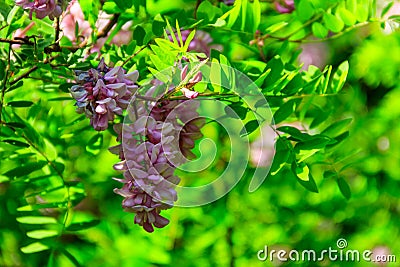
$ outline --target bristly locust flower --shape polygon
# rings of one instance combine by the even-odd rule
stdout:
[[[31,20],[33,16],[33,13],[36,13],[36,18],[41,19],[45,18],[47,15],[53,21],[55,17],[59,17],[62,13],[62,12],[65,8],[68,1],[62,0],[32,0],[34,1],[26,0],[16,0],[15,3],[19,6],[25,9],[30,10],[29,17]]]
[[[76,71],[77,79],[77,84],[72,86],[70,90],[72,97],[76,99],[77,113],[85,113],[90,119],[90,123],[96,131],[101,131],[107,129],[109,121],[113,121],[115,114],[122,115],[124,109],[126,109],[133,94],[137,88],[136,82],[138,78],[138,71],[131,72],[126,74],[125,70],[120,67],[111,68],[106,65],[103,58],[96,69],[91,69],[87,71]]]

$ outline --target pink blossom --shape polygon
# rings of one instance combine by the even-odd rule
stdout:
[[[124,70],[120,67],[109,68],[109,67],[105,65],[104,60],[101,60],[97,69],[91,69],[88,71],[77,71],[77,85],[72,86],[70,90],[72,97],[76,99],[77,112],[86,114],[90,118],[90,122],[94,129],[100,131],[104,130],[108,128],[108,122],[114,120],[114,114],[122,115],[123,110],[127,108],[129,102],[132,95],[137,88],[135,84],[138,77],[138,72],[136,71],[126,74]]]
[[[132,118],[133,122],[120,125],[114,127],[121,145],[111,148],[112,152],[120,156],[121,161],[113,166],[115,170],[123,171],[124,179],[115,179],[124,184],[122,188],[113,190],[124,198],[122,205],[125,211],[135,213],[134,223],[141,225],[148,232],[153,232],[155,227],[160,228],[165,226],[170,222],[160,214],[162,210],[171,208],[178,197],[175,188],[180,180],[174,173],[176,166],[184,163],[186,159],[196,157],[190,150],[194,147],[194,141],[202,137],[200,129],[204,124],[204,119],[198,117],[197,109],[198,103],[187,100],[164,100],[157,102],[136,101],[136,110],[128,110],[128,117]],[[164,86],[160,81],[154,81],[152,86],[145,95],[154,97],[153,93],[158,86]],[[186,77],[188,66],[181,71],[182,78]],[[200,76],[196,74],[194,80],[200,80]],[[181,152],[184,158],[178,157]]]
[[[76,0],[72,0],[70,4],[67,8],[66,13],[61,23],[61,27],[65,36],[73,42],[83,41],[89,39],[94,30],[91,27],[89,22],[85,20],[84,15],[80,6],[79,2]],[[129,29],[131,25],[130,23],[126,23],[118,33],[111,39],[111,44],[119,45],[128,44],[132,39],[132,31]],[[100,33],[105,27],[106,27],[110,20],[112,16],[101,11],[100,11],[98,20],[96,23],[96,27]],[[91,52],[99,52],[106,41],[108,37],[103,37],[98,39],[96,43],[91,50]],[[76,24],[78,24],[78,34],[76,37]],[[107,36],[110,34],[107,32]]]
[[[274,2],[276,10],[280,13],[292,13],[294,10],[295,9],[294,0],[286,0],[280,1],[282,0],[278,0]]]
[[[62,2],[61,0],[59,4],[56,0],[35,0],[32,2],[28,0],[16,0],[15,4],[22,7],[22,8],[30,10],[29,18],[32,19],[33,15],[33,13],[36,13],[36,18],[41,19],[45,18],[47,15],[52,21],[55,17],[59,17],[62,13],[62,9],[61,6]]]

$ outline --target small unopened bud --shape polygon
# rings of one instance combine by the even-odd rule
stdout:
[[[198,92],[194,91],[192,91],[186,88],[182,88],[181,91],[187,98],[192,99],[196,98],[199,94]]]
[[[181,80],[184,80],[187,74],[188,66],[187,64],[182,70],[181,73]]]

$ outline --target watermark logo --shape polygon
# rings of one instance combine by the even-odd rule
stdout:
[[[219,157],[223,154],[226,165],[210,183],[194,186],[173,183],[165,179],[161,190],[154,190],[154,186],[142,185],[143,178],[136,180],[139,186],[155,200],[169,204],[165,199],[172,202],[173,198],[163,197],[161,193],[175,189],[178,197],[173,206],[190,207],[205,205],[217,200],[231,191],[244,175],[250,161],[250,141],[248,137],[249,131],[267,125],[273,125],[273,116],[267,101],[258,87],[249,77],[237,70],[226,65],[213,62],[208,64],[189,64],[189,70],[195,70],[202,74],[202,79],[196,82],[196,93],[200,93],[199,97],[189,100],[184,98],[188,95],[168,97],[173,92],[179,88],[187,71],[186,66],[182,71],[176,67],[169,68],[156,74],[146,83],[141,85],[142,91],[137,93],[128,107],[128,114],[123,122],[122,146],[128,169],[132,177],[145,176],[138,172],[137,157],[147,157],[143,160],[152,164],[149,169],[154,170],[153,176],[166,176],[156,168],[158,163],[153,164],[157,159],[155,151],[162,151],[165,158],[177,171],[201,175],[202,171],[208,168],[213,168]],[[218,135],[226,135],[228,140],[224,146],[224,153],[218,153],[217,148],[218,140],[209,139],[206,135],[199,144],[200,157],[191,160],[184,152],[181,147],[193,147],[193,140],[189,140],[193,133],[186,134],[187,129],[191,129],[200,119],[218,125]],[[133,148],[132,143],[144,140],[135,141],[132,137],[132,132],[144,132],[145,127],[147,132],[160,133],[159,142],[156,148],[149,146]],[[249,192],[255,192],[267,177],[270,167],[257,162],[252,164],[255,170],[249,178]],[[259,135],[260,140],[270,140],[272,144],[276,136],[274,132],[270,135],[260,130]],[[162,114],[169,114],[161,120],[165,122],[161,126],[155,122]],[[252,117],[252,121],[245,123],[245,117]],[[260,159],[267,152],[260,151]],[[190,93],[194,94],[195,90],[191,89]],[[189,80],[188,87],[192,87]]]
[[[331,247],[318,251],[313,249],[299,250],[295,249],[289,250],[279,249],[281,250],[272,249],[265,245],[265,247],[257,252],[257,258],[261,261],[276,261],[285,262],[289,261],[298,262],[319,262],[327,260],[334,262],[338,261],[343,262],[374,262],[378,263],[393,262],[397,260],[395,255],[378,253],[374,250],[363,250],[365,251],[347,249],[348,245],[347,240],[343,238],[339,238],[336,243],[336,247]]]

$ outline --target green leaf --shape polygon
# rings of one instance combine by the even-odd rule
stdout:
[[[22,165],[14,169],[7,171],[4,175],[12,179],[17,177],[26,176],[31,173],[38,170],[42,169],[48,163],[45,161],[38,161],[40,162],[28,163],[22,164]]]
[[[165,21],[163,21],[161,17],[158,17],[156,16],[153,21],[152,26],[152,32],[157,36],[162,36],[163,34],[164,29],[166,25]]]
[[[198,7],[196,15],[197,15],[197,19],[199,20],[203,19],[205,22],[206,23],[212,22],[216,16],[218,16],[222,15],[222,11],[217,7],[213,5],[207,0],[206,1],[202,1],[200,5]]]
[[[74,85],[76,84],[74,83],[64,83],[60,85],[59,86],[59,90],[66,93],[70,93],[70,88]],[[72,97],[71,98],[72,100]]]
[[[336,122],[329,126],[323,131],[322,130],[321,134],[328,136],[332,138],[338,135],[344,131],[342,130],[345,130],[351,122],[352,120],[352,118],[347,118]]]
[[[34,231],[27,232],[27,236],[34,239],[42,239],[50,237],[57,236],[58,235],[58,231],[56,230],[32,230]]]
[[[277,130],[285,133],[290,134],[291,137],[295,139],[300,141],[304,141],[310,139],[310,135],[303,133],[298,129],[294,127],[290,126],[282,126],[278,128],[277,129]]]
[[[100,220],[93,220],[89,221],[76,223],[73,223],[67,227],[66,228],[67,231],[77,231],[87,229],[95,226],[99,224],[100,222]]]
[[[312,6],[311,1],[307,0],[300,0],[296,8],[296,10],[301,21],[306,21],[310,19],[315,13],[314,7]]]
[[[52,217],[40,216],[25,216],[23,217],[19,217],[15,219],[20,223],[25,224],[57,224],[57,220],[56,219]]]
[[[282,60],[279,56],[276,56],[267,62],[267,68],[271,70],[268,75],[265,79],[263,84],[267,86],[266,87],[261,89],[267,92],[273,89],[277,82],[281,77],[281,74],[284,68],[284,66]]]
[[[194,29],[193,32],[192,30],[186,39],[183,49],[185,52],[189,49],[188,48],[194,37],[196,32]]]
[[[1,140],[4,142],[15,146],[22,147],[29,147],[30,145],[24,142],[23,142],[16,140],[8,139],[4,139],[6,140]]]
[[[32,211],[44,209],[55,208],[62,209],[60,208],[65,208],[70,204],[68,201],[64,201],[62,202],[58,202],[42,204],[28,205],[20,207],[17,208],[17,211],[22,211],[20,212],[28,211]],[[74,203],[73,200],[72,203]]]
[[[118,7],[119,8],[123,11],[132,7],[134,1],[118,0],[113,0],[116,4]]]
[[[317,106],[315,113],[311,116],[314,116],[314,118],[311,124],[310,125],[310,129],[312,129],[318,126],[323,122],[327,120],[331,113],[331,111],[329,110],[324,110],[318,107]]]
[[[284,21],[280,21],[280,22],[274,24],[268,27],[265,31],[266,34],[271,34],[276,32],[282,29],[288,25],[288,22]]]
[[[304,150],[321,149],[323,148],[331,142],[332,142],[332,139],[325,136],[320,135],[316,135],[312,137],[314,138],[304,141],[300,142],[295,145],[295,150]]]
[[[351,190],[348,184],[343,178],[339,177],[337,180],[337,183],[342,194],[346,199],[350,199],[351,195]]]
[[[303,86],[303,79],[301,74],[299,73],[297,73],[287,84],[281,92],[287,95],[291,95],[295,94],[300,91],[300,90]]]
[[[50,249],[48,246],[43,244],[39,242],[36,242],[21,248],[21,251],[26,254],[34,253],[47,250]]]
[[[340,8],[336,11],[337,13],[337,14],[344,23],[345,25],[350,26],[354,25],[356,22],[356,18],[353,13],[352,13],[346,9],[342,8]]]
[[[86,147],[86,150],[91,153],[95,155],[97,155],[100,151],[103,145],[103,134],[99,133],[98,133],[90,139]]]
[[[0,61],[0,80],[3,80],[5,75],[6,65],[6,64],[1,58]]]
[[[328,13],[324,13],[323,18],[325,24],[328,29],[335,33],[341,32],[344,27],[344,23],[340,19],[333,15]]]
[[[312,25],[312,31],[314,35],[318,38],[326,38],[328,34],[329,31],[328,30],[325,26],[318,22],[314,22]]]
[[[253,8],[252,12],[253,16],[253,32],[256,32],[260,24],[261,20],[261,9],[259,0],[254,0],[253,5],[252,3]]]
[[[273,121],[276,125],[277,124],[283,121],[291,115],[295,111],[296,107],[301,99],[292,99],[282,105],[274,114],[273,117]]]
[[[380,17],[382,18],[387,14],[394,4],[394,1],[389,2],[383,9],[382,9]]]
[[[347,78],[348,73],[349,69],[349,65],[348,61],[344,61],[344,62],[340,64],[336,72],[334,73],[331,85],[332,92],[335,93],[339,92],[343,87]]]
[[[281,137],[276,141],[275,148],[275,153],[271,167],[270,171],[271,175],[276,175],[284,166],[287,163],[291,153],[291,145],[287,139],[283,137]]]
[[[26,127],[26,125],[24,123],[20,122],[8,122],[7,121],[6,126],[13,128],[18,128],[22,129]]]
[[[217,18],[216,22],[212,24],[208,24],[208,26],[218,27],[222,27],[226,25],[226,21],[220,18]]]
[[[234,103],[229,105],[224,108],[226,115],[232,118],[238,118],[238,117],[243,120],[244,120],[247,114],[248,109],[242,106],[241,103]]]
[[[291,168],[293,173],[297,179],[298,182],[304,187],[308,190],[315,193],[318,193],[318,189],[316,184],[311,173],[310,172],[309,167],[304,163],[299,163],[293,162]]]
[[[247,122],[244,126],[240,132],[240,136],[242,137],[250,134],[256,130],[259,126],[259,124],[257,120],[253,120],[248,122]]]
[[[328,170],[326,171],[325,171],[323,175],[324,179],[328,179],[333,177],[337,177],[337,172],[329,170]]]
[[[84,14],[86,20],[89,21],[90,25],[91,25],[92,29],[97,29],[96,24],[98,18],[99,10],[101,6],[100,0],[79,0],[79,3]],[[124,0],[118,0],[122,2]]]
[[[357,3],[357,8],[355,14],[358,22],[364,22],[368,20],[369,12],[369,0],[358,0]]]
[[[133,39],[136,41],[137,45],[142,46],[144,44],[144,40],[146,33],[146,31],[139,25],[135,27],[133,34]],[[173,34],[174,33],[170,34],[173,35]]]
[[[8,102],[7,105],[13,107],[29,107],[33,105],[34,103],[30,101],[10,101],[12,102]]]

